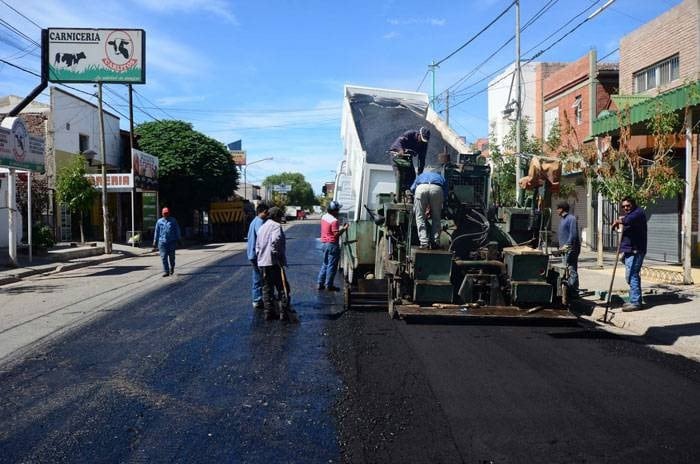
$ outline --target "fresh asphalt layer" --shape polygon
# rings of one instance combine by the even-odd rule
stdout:
[[[563,328],[488,326],[411,325],[389,319],[386,313],[344,312],[341,295],[314,290],[320,254],[317,222],[297,224],[287,231],[292,299],[301,323],[265,322],[250,305],[250,268],[242,252],[197,266],[184,265],[167,285],[151,288],[34,351],[23,360],[0,370],[0,462],[232,462],[473,463],[574,462],[698,462],[700,455],[700,372],[696,362],[648,349],[639,339],[618,337],[587,325]]]

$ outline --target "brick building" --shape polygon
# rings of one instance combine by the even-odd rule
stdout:
[[[697,128],[695,124],[700,118],[700,98],[697,94],[700,71],[700,0],[684,0],[683,2],[622,38],[620,42],[620,96],[614,96],[620,108],[628,108],[630,116],[630,129],[633,136],[633,147],[641,150],[642,155],[650,154],[653,147],[653,141],[646,124],[660,103],[678,115],[680,121],[684,121],[686,107],[690,108],[691,116],[684,129],[686,137],[672,148],[675,164],[691,191],[671,199],[660,199],[647,209],[649,233],[649,248],[647,257],[653,260],[683,263],[689,277],[690,249],[698,243],[698,197],[697,193],[698,155]],[[618,119],[615,114],[602,115],[593,122],[592,137],[614,136],[619,132]],[[689,232],[684,234],[684,220],[692,219],[692,223],[687,221]]]

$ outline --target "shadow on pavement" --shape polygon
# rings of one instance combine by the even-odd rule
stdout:
[[[56,292],[60,292],[66,286],[60,285],[26,285],[20,287],[0,288],[0,293],[15,295],[29,293],[35,293],[48,294]]]
[[[649,327],[645,332],[643,336],[648,337],[661,344],[673,345],[680,337],[688,337],[700,335],[700,323],[688,323],[684,324],[672,325],[660,327]]]

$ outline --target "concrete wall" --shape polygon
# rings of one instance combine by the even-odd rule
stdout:
[[[51,95],[53,142],[56,152],[79,154],[79,135],[83,134],[89,136],[89,148],[97,153],[95,161],[99,162],[100,145],[99,130],[99,112],[97,106],[82,99],[52,86]],[[119,117],[105,111],[104,115],[106,158],[108,167],[118,167],[121,153],[121,144],[119,122]],[[60,160],[57,156],[55,168],[60,169]]]
[[[700,77],[700,0],[685,0],[681,4],[652,20],[621,39],[620,44],[620,94],[634,94],[633,74],[638,71],[678,54],[680,59],[680,78],[661,88],[655,88],[645,92],[653,96],[660,92],[683,85],[685,79],[696,80]]]

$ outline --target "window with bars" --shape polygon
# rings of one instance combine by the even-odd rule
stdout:
[[[650,67],[637,72],[633,74],[635,93],[639,93],[662,86],[666,85],[680,78],[680,70],[679,55],[674,56]]]

